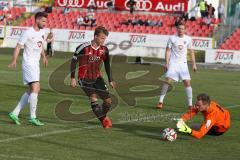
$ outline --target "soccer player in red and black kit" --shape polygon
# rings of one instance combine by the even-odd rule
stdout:
[[[98,118],[101,122],[104,128],[110,128],[112,125],[111,119],[106,116],[106,115],[109,110],[111,106],[111,99],[106,85],[103,79],[100,71],[102,62],[104,62],[105,70],[107,74],[110,86],[115,89],[116,85],[113,80],[111,71],[110,67],[110,63],[109,52],[107,47],[103,45],[109,33],[104,27],[99,26],[95,29],[94,34],[94,38],[92,41],[88,42],[82,44],[77,47],[71,62],[71,86],[76,88],[77,83],[75,77],[75,70],[78,62],[79,65],[78,68],[78,81],[80,86],[89,98],[90,100],[92,109],[94,113]],[[99,106],[97,95],[103,100],[103,104]]]

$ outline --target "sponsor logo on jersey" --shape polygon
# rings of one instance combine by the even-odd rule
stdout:
[[[181,50],[185,47],[182,45],[178,45],[178,49]]]
[[[90,62],[96,62],[100,60],[101,58],[98,56],[90,56],[88,60]]]
[[[37,44],[40,49],[42,46],[42,42],[40,41],[38,41]]]

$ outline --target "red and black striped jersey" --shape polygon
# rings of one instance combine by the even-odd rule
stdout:
[[[91,43],[92,42],[87,42],[82,44],[77,47],[72,59],[71,70],[71,77],[74,78],[75,76],[76,63],[78,63],[79,64],[78,69],[78,79],[85,79],[94,80],[102,76],[100,71],[102,62],[104,62],[105,69],[108,76],[109,81],[111,82],[112,80],[112,76],[110,68],[110,64],[109,51],[107,47],[105,46],[99,46],[98,48],[94,48]]]

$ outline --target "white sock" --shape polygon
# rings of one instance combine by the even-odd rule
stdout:
[[[36,113],[38,98],[38,94],[36,93],[31,93],[29,97],[30,109],[30,118],[36,118]]]
[[[162,103],[163,103],[164,98],[168,90],[169,85],[165,83],[164,83],[162,88],[160,94],[159,102]]]
[[[192,87],[190,86],[191,87],[186,87],[185,90],[187,96],[188,102],[188,106],[192,106],[192,96],[193,98],[192,91]]]
[[[18,116],[21,110],[25,107],[28,102],[29,95],[26,91],[22,96],[19,102],[15,108],[12,112],[14,115]]]

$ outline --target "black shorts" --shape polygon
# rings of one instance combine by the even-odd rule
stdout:
[[[217,127],[213,126],[207,133],[207,135],[218,136],[219,136],[225,133],[226,132],[219,132],[217,131]]]
[[[89,98],[92,94],[97,94],[100,98],[104,100],[110,98],[110,97],[107,86],[105,83],[103,78],[101,77],[99,77],[95,80],[81,79],[78,81],[80,86]]]
[[[47,55],[52,55],[53,54],[52,45],[48,43],[47,46]]]

